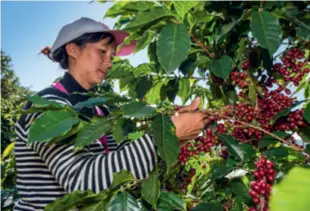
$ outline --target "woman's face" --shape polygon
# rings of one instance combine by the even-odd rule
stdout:
[[[84,88],[89,89],[94,86],[100,83],[104,79],[112,65],[112,61],[116,51],[116,46],[114,42],[110,43],[109,42],[111,38],[109,37],[95,43],[88,43],[84,46],[79,48],[78,52],[75,59],[74,66],[71,70],[78,74],[78,80]]]

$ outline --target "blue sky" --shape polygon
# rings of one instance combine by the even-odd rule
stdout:
[[[112,6],[113,2],[109,2],[102,4],[97,2],[89,3],[89,1],[23,1],[18,2],[14,1],[1,1],[1,49],[12,58],[13,68],[16,74],[20,79],[21,84],[35,91],[39,91],[52,83],[57,77],[61,76],[64,72],[57,63],[54,63],[42,55],[38,54],[43,47],[52,45],[56,37],[58,32],[62,26],[83,16],[92,18],[96,20],[103,21],[103,17],[108,8]],[[148,62],[145,50],[126,58],[130,59],[131,63],[135,66],[141,63]],[[106,18],[103,22],[111,28],[114,26],[115,20]]]

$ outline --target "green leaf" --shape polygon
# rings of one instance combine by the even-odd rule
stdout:
[[[244,161],[250,161],[254,159],[255,157],[256,152],[254,148],[251,144],[240,144],[241,147],[244,153]]]
[[[124,7],[124,9],[132,10],[141,11],[145,11],[150,9],[157,5],[152,2],[142,1],[138,2],[127,2],[127,3]]]
[[[281,36],[282,34],[280,25],[278,19],[271,14],[270,12],[266,11],[253,11],[251,14],[251,22],[250,26],[252,31],[253,37],[255,37],[258,41],[259,45],[264,48],[268,49],[268,50],[271,56],[272,55],[276,52],[280,45],[281,41]]]
[[[304,141],[308,143],[310,143],[310,127],[303,127],[305,128],[300,128],[298,132],[298,135],[300,135],[303,141]]]
[[[9,144],[5,149],[2,154],[2,160],[4,160],[13,153],[14,153],[14,147],[15,143],[13,142]]]
[[[105,210],[107,203],[106,201],[100,201],[100,202],[92,204],[86,205],[79,209],[79,211],[101,211]]]
[[[121,12],[123,12],[122,9],[127,3],[128,2],[115,2],[117,3],[113,4],[113,6],[109,8],[105,14],[104,18],[105,16],[105,18],[108,17],[113,18],[118,16],[122,14]]]
[[[141,37],[138,39],[137,40],[136,47],[134,51],[134,53],[138,52],[138,51],[142,50],[148,46],[152,41],[155,35],[155,32],[151,31],[148,30],[143,33],[142,37]]]
[[[310,144],[307,144],[305,150],[306,153],[310,154]]]
[[[191,28],[196,24],[200,23],[204,23],[206,24],[210,22],[214,19],[214,16],[213,16],[209,14],[204,11],[201,12],[189,13],[188,12],[187,19],[189,23]]]
[[[295,150],[296,149],[290,148],[287,147],[288,155],[286,158],[289,162],[301,162],[305,161],[305,159],[304,155],[300,152]]]
[[[171,16],[173,15],[167,10],[163,8],[159,7],[155,7],[150,10],[151,11],[143,12],[138,12],[134,20],[127,25],[125,29],[129,29],[137,27],[140,27],[153,21],[155,21],[161,18]]]
[[[169,24],[163,27],[159,35],[157,46],[157,50],[156,52],[160,63],[164,68],[167,73],[171,73],[184,61],[188,54],[190,47],[191,43],[189,34],[187,29],[184,24]]]
[[[54,101],[48,100],[37,95],[35,95],[26,97],[31,103],[32,101],[33,106],[37,107],[38,108],[43,108],[47,107],[52,108],[62,108],[65,106],[62,104],[57,103]]]
[[[248,192],[249,190],[245,185],[244,183],[239,180],[235,180],[231,182],[232,193],[233,192],[236,196],[238,196],[243,199],[244,202],[249,203],[251,202],[251,198]]]
[[[123,77],[133,76],[130,70],[131,67],[128,64],[124,63],[115,63],[108,72],[107,77],[107,79],[119,79]]]
[[[249,40],[246,36],[245,38],[241,38],[241,39],[238,44],[238,48],[236,52],[235,58],[240,62],[244,60],[245,54],[247,47],[248,43],[249,45]]]
[[[267,147],[268,146],[274,144],[278,142],[278,140],[273,137],[269,135],[267,135],[263,137],[259,142],[259,148]],[[284,139],[289,136],[291,135],[282,131],[279,132],[274,132],[273,134],[280,137],[280,138]]]
[[[148,106],[140,102],[134,102],[132,103],[126,104],[121,107],[121,111],[122,111],[124,116],[128,118],[133,118],[131,117],[138,118],[142,118],[153,115],[156,113],[156,109],[150,106]]]
[[[167,165],[169,166],[175,163],[180,152],[179,149],[179,143],[178,139],[175,134],[176,133],[174,124],[173,123],[168,116],[162,114],[158,114],[155,118],[151,124],[151,127],[154,135],[155,143],[158,149],[160,157],[165,161],[166,161]]]
[[[223,164],[219,166],[214,169],[213,168],[211,174],[210,178],[213,179],[222,179],[224,177],[233,170],[232,166],[228,166]]]
[[[147,75],[153,72],[156,72],[156,70],[153,64],[148,63],[145,63],[141,64],[134,68],[133,73],[137,78],[137,76],[140,77],[142,75]]]
[[[198,54],[198,57],[197,57],[195,65],[198,67],[203,68],[203,69],[209,67],[210,63],[211,63],[211,59],[208,57],[201,54]]]
[[[192,75],[196,67],[195,63],[196,61],[196,60],[190,57],[187,58],[187,59],[182,62],[178,69],[182,72],[184,76],[188,76]]]
[[[282,109],[282,110],[275,115],[271,121],[272,123],[276,122],[276,120],[283,116],[287,116],[291,111],[292,109],[298,105],[299,104],[293,104],[291,107]]]
[[[239,197],[235,197],[235,199],[233,203],[231,211],[239,211],[243,210],[242,202],[243,200]]]
[[[155,104],[158,99],[159,101],[160,97],[160,91],[162,87],[163,86],[168,82],[164,80],[160,80],[156,82],[146,95],[147,102],[150,104]]]
[[[113,198],[109,204],[108,209],[108,211],[129,211],[127,210],[134,211],[140,211],[139,205],[137,203],[135,198],[129,193],[125,191],[121,192],[117,195],[117,196]]]
[[[95,98],[91,98],[85,101],[77,103],[74,107],[74,108],[79,110],[85,107],[92,108],[90,107],[102,105],[106,103],[106,102],[111,99],[110,98],[104,97],[99,97]]]
[[[129,133],[128,135],[128,139],[132,140],[136,140],[140,138],[144,135],[144,132],[142,131],[137,131],[133,133]]]
[[[179,81],[179,86],[178,97],[179,95],[182,100],[183,105],[184,105],[186,98],[189,93],[190,89],[190,82],[188,78],[181,78]]]
[[[226,145],[229,153],[230,154],[239,159],[243,161],[245,157],[245,155],[242,147],[232,136],[223,134],[218,134],[219,139]]]
[[[238,22],[234,21],[227,24],[224,24],[221,29],[221,30],[218,34],[217,36],[216,34],[216,42],[220,41],[224,36],[225,35],[233,29],[237,23]]]
[[[290,170],[287,176],[277,185],[273,186],[272,191],[270,203],[270,210],[273,211],[304,211],[308,210],[310,206],[310,202],[309,198],[310,194],[310,169],[306,169],[299,167],[295,167]]]
[[[130,182],[134,180],[135,180],[135,179],[132,173],[127,171],[123,169],[121,171],[117,173],[113,173],[113,180],[112,184],[109,189],[112,190],[120,185],[124,184],[125,183]]]
[[[282,159],[288,156],[289,152],[288,154],[288,151],[286,147],[278,147],[278,148],[267,150],[264,152],[262,153],[268,157],[276,157]]]
[[[208,203],[204,204],[200,204],[197,206],[191,209],[191,211],[222,211],[224,210],[222,206],[223,205],[212,203]]]
[[[310,83],[309,83],[304,86],[306,86],[304,90],[304,98],[307,99],[309,98],[310,94]]]
[[[161,192],[160,194],[159,203],[159,207],[164,207],[169,208],[176,209],[184,211],[186,210],[186,205],[182,198],[178,195],[174,193],[170,192]],[[163,210],[167,210],[169,209],[165,209]]]
[[[65,195],[64,197],[57,199],[51,203],[47,205],[44,209],[46,211],[57,211],[61,210],[64,211],[71,210],[73,206],[84,204],[86,202],[95,198],[97,195],[90,190],[84,191],[77,190],[78,191],[71,192],[69,195]]]
[[[174,1],[173,3],[175,8],[177,12],[181,17],[182,21],[183,20],[185,15],[194,7],[200,2],[198,1],[182,1],[184,2],[178,1]]]
[[[310,123],[310,103],[308,103],[304,111],[304,112],[303,116],[308,123]]]
[[[84,124],[82,128],[77,134],[75,145],[77,147],[83,147],[88,145],[91,143],[92,143],[101,137],[109,131],[110,131],[111,127],[111,125],[110,121],[106,118],[99,117],[95,117],[90,121],[93,121],[89,124]]]
[[[297,27],[296,30],[296,31],[299,36],[300,37],[307,41],[310,40],[310,32],[309,28],[304,27],[300,26],[301,27]]]
[[[132,86],[133,86],[133,85],[135,81],[135,77],[132,75],[128,76],[126,76],[119,79],[119,88],[121,92],[125,91],[127,89]]]
[[[142,100],[150,89],[152,88],[152,80],[146,76],[139,78],[138,81],[135,87],[136,94],[138,99]]]
[[[211,64],[210,65],[210,71],[215,75],[218,77],[222,78],[222,79],[226,80],[230,74],[230,73],[232,70],[232,59],[228,56],[223,56],[218,60],[213,60]]]
[[[145,200],[152,205],[155,210],[156,208],[157,201],[160,195],[160,182],[158,179],[158,175],[156,170],[155,170],[150,173],[148,178],[142,181],[141,189],[142,197]]]
[[[31,125],[29,133],[28,144],[32,143],[36,141],[42,142],[46,142],[51,140],[56,137],[59,136],[66,134],[73,126],[79,123],[79,119],[75,116],[75,113],[69,110],[60,110],[58,111],[48,111],[44,113],[37,119]]]
[[[165,87],[165,92],[168,98],[171,102],[175,102],[174,101],[179,89],[179,79],[177,78],[175,79],[173,79],[169,80],[169,81]]]
[[[249,87],[249,98],[252,105],[255,106],[256,104],[256,98],[257,100],[256,95],[256,90],[254,85],[252,84],[250,84]]]
[[[115,124],[113,128],[113,132],[112,135],[114,139],[117,144],[121,143],[126,137],[125,131],[123,129],[124,124],[124,120],[122,119],[118,119]]]

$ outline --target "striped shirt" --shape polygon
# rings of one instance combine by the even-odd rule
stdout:
[[[83,150],[75,152],[73,144],[54,144],[49,146],[45,143],[35,142],[26,147],[30,124],[41,114],[34,113],[22,115],[16,124],[15,130],[17,137],[15,144],[15,149],[17,176],[17,190],[21,199],[14,206],[15,211],[43,210],[46,205],[61,197],[75,190],[85,190],[89,189],[97,193],[109,187],[113,182],[112,174],[118,172],[123,169],[132,172],[136,179],[146,178],[150,172],[154,169],[158,159],[152,137],[147,134],[137,140],[130,142],[127,140],[119,144],[115,142],[111,134],[108,135],[108,144],[109,154],[105,153],[104,147],[99,140],[95,140],[92,144],[86,146]],[[74,105],[89,98],[84,95],[68,95],[61,92],[52,86],[50,86],[37,94],[46,99],[69,105]],[[66,73],[60,82],[66,88],[69,93],[76,92],[86,92],[69,73]],[[83,108],[82,113],[89,118],[97,114],[94,108]],[[106,115],[110,112],[106,107],[100,106],[101,111]],[[28,101],[24,109],[28,109],[32,106]]]

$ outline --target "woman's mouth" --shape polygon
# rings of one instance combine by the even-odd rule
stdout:
[[[107,74],[105,71],[99,69],[98,72],[102,73],[100,74],[104,76]]]

